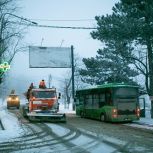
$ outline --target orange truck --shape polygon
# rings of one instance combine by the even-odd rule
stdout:
[[[46,89],[38,88],[34,88],[30,90],[29,96],[28,100],[29,100],[26,106],[23,106],[23,116],[28,118],[31,121],[47,121],[56,122],[60,121],[62,122],[66,122],[66,115],[63,113],[59,113],[59,106],[58,99],[60,99],[60,92],[58,96],[57,95],[56,88],[44,88]]]

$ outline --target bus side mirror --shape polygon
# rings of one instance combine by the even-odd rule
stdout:
[[[62,98],[61,97],[61,93],[58,94],[58,99]]]

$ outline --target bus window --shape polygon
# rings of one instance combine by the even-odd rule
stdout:
[[[99,95],[98,94],[94,94],[93,97],[93,108],[96,109],[99,107]]]
[[[105,94],[100,94],[99,97],[99,108],[104,106],[105,104]]]
[[[86,95],[85,102],[85,108],[92,108],[92,95]]]

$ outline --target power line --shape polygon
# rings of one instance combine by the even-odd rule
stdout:
[[[8,14],[13,15],[13,16],[25,21],[29,22],[31,24],[28,24],[20,22],[21,23],[12,21],[13,24],[17,24],[30,26],[37,27],[49,28],[53,28],[68,29],[88,29],[86,30],[94,29],[98,29],[94,27],[80,27],[66,26],[56,26],[44,25],[40,25],[36,22],[34,22],[29,19],[18,16],[10,13],[5,13]],[[87,19],[80,19],[80,21],[83,20],[81,21],[85,20],[89,20]],[[69,21],[73,21],[72,20],[69,20]],[[65,20],[60,20],[63,21]],[[75,21],[77,20],[73,20],[74,21]]]
[[[67,20],[59,19],[60,20],[54,19],[31,19],[29,20],[42,21],[52,21],[65,22],[65,21],[68,22],[66,21],[71,22],[76,22],[74,21],[79,22],[91,21],[95,21],[95,19],[65,19]]]
[[[37,23],[32,21],[29,19],[22,17],[16,15],[11,13],[5,13],[4,12],[3,17],[5,17],[5,15],[10,15],[20,19],[28,22],[32,24],[37,24]]]
[[[80,27],[66,26],[57,26],[43,25],[39,25],[38,23],[36,24],[30,24],[22,23],[14,22],[12,21],[13,24],[17,24],[30,26],[35,27],[47,28],[51,28],[62,29],[85,29],[83,30],[87,29],[85,30],[98,29],[95,27]]]
[[[29,25],[32,26],[38,27],[51,28],[55,28],[68,29],[96,29],[98,28],[92,27],[78,27],[64,26],[57,26],[43,25]]]

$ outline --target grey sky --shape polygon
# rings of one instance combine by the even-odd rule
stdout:
[[[21,11],[21,15],[24,17],[28,18],[40,24],[50,25],[67,26],[77,26],[94,27],[96,24],[95,20],[83,22],[74,22],[70,21],[70,22],[66,21],[64,22],[54,21],[50,21],[34,20],[35,19],[61,20],[70,20],[89,19],[93,19],[97,15],[101,15],[110,14],[112,11],[112,6],[119,0],[22,0],[20,4],[21,8],[22,7]],[[26,36],[26,42],[33,45],[41,45],[42,38],[43,40],[43,45],[46,46],[60,46],[61,42],[63,44],[61,45],[68,47],[74,44],[75,52],[79,53],[79,55],[84,57],[87,56],[93,56],[96,54],[96,50],[101,46],[100,42],[91,38],[90,33],[93,30],[77,30],[63,29],[33,28],[29,28],[29,30]]]

